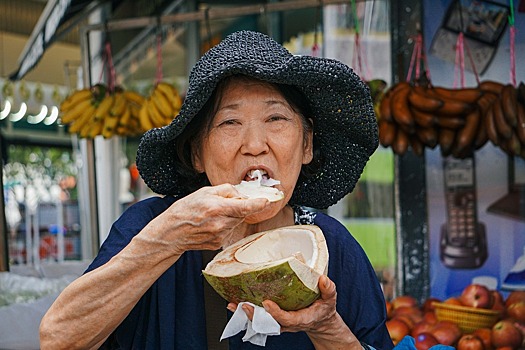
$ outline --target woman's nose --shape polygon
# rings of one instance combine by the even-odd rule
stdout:
[[[257,155],[267,153],[269,150],[269,146],[267,142],[267,135],[263,128],[255,126],[251,126],[246,128],[243,134],[243,140],[241,150],[242,154]]]

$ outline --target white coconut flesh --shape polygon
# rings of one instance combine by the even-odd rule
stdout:
[[[249,176],[254,180],[248,181],[242,181],[238,184],[234,186],[241,194],[248,198],[267,198],[271,202],[282,200],[284,197],[284,193],[273,186],[280,184],[280,181],[265,177],[266,173],[261,170],[254,170]]]
[[[231,302],[249,301],[257,305],[262,305],[262,301],[269,299],[274,301],[282,308],[286,310],[295,310],[303,308],[311,304],[319,296],[318,281],[321,274],[326,274],[328,266],[328,252],[324,236],[320,228],[314,225],[295,225],[257,233],[243,239],[226,248],[221,252],[208,264],[203,272],[206,279],[210,284],[222,297]]]

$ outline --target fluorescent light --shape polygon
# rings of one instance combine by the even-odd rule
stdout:
[[[42,105],[41,110],[37,115],[33,116],[34,115],[29,115],[27,119],[27,122],[31,124],[37,124],[43,121],[45,117],[46,117],[48,112],[48,108],[46,105]]]
[[[27,111],[27,106],[25,102],[22,102],[20,108],[20,109],[18,112],[14,113],[11,114],[10,119],[12,122],[16,122],[22,119],[26,113]]]
[[[4,108],[1,112],[0,110],[0,120],[2,120],[6,118],[9,114],[11,111],[11,104],[9,100],[6,100],[5,103]]]
[[[58,117],[59,111],[57,106],[53,106],[52,108],[51,106],[51,113],[44,119],[43,123],[46,125],[50,125],[54,123],[57,119]]]

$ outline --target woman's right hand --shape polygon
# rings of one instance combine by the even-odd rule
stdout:
[[[155,235],[154,238],[168,243],[177,255],[189,250],[216,250],[220,248],[233,237],[244,235],[242,224],[246,216],[259,212],[265,209],[270,203],[267,199],[255,198],[256,199],[242,198],[237,190],[229,184],[205,187],[177,201],[169,208],[148,224],[149,228],[143,231],[150,235]]]

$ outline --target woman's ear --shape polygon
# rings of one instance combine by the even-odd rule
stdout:
[[[199,173],[204,173],[204,168],[202,164],[201,158],[198,151],[197,151],[195,146],[193,144],[191,148],[192,150],[191,152],[192,156],[191,156],[193,168]]]
[[[308,164],[312,161],[313,157],[313,129],[310,129],[307,133],[304,144],[303,153],[303,164]]]

